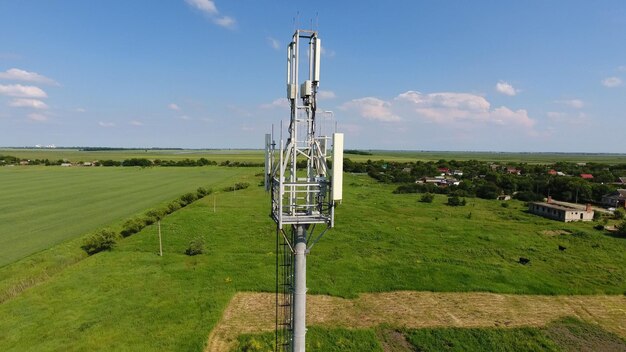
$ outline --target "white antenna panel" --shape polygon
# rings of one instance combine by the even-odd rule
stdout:
[[[332,200],[337,201],[342,200],[343,169],[343,161],[344,139],[344,133],[333,133],[333,150],[332,163],[333,161],[332,170]]]
[[[314,74],[313,81],[318,82],[320,81],[320,65],[321,45],[321,39],[316,37],[315,42],[315,46],[314,53],[315,51],[314,70]]]

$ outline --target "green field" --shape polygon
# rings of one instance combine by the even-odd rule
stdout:
[[[378,160],[383,160],[404,162],[415,161],[462,160],[474,160],[496,162],[524,162],[534,164],[548,164],[560,161],[573,162],[592,162],[613,164],[626,163],[626,154],[580,153],[518,153],[490,152],[434,151],[408,151],[368,150],[373,155],[366,155],[346,154],[345,157],[355,161]],[[100,160],[121,160],[133,158],[141,158],[169,160],[196,159],[203,157],[209,160],[221,162],[226,160],[244,162],[263,162],[263,150],[257,150],[133,150],[111,151],[81,151],[77,149],[6,149],[0,149],[0,155],[10,155],[25,159],[48,159],[52,160],[65,159],[74,162]]]
[[[60,350],[201,350],[231,297],[238,291],[274,291],[274,225],[268,216],[269,202],[263,188],[255,186],[242,191],[218,194],[219,205],[214,213],[211,197],[205,198],[167,217],[163,222],[164,257],[157,256],[158,242],[154,225],[124,240],[113,250],[84,259],[0,305],[0,351],[42,350]],[[309,256],[308,281],[309,293],[355,298],[359,293],[401,290],[432,291],[478,291],[537,294],[623,294],[626,290],[626,240],[595,230],[592,223],[559,223],[525,213],[523,203],[513,201],[507,209],[495,201],[469,199],[465,207],[447,207],[443,196],[437,196],[432,204],[420,203],[417,195],[393,195],[393,186],[378,183],[365,176],[346,175],[344,204],[337,209],[337,226],[315,248]],[[190,258],[183,254],[190,240],[199,237],[205,239],[207,252]],[[518,264],[519,257],[530,258],[530,265]],[[260,179],[249,179],[249,183],[255,185]],[[568,248],[559,252],[558,245]]]
[[[360,352],[364,351],[377,352],[389,351],[394,352],[420,351],[427,352],[454,351],[514,352],[525,351],[575,352],[582,351],[626,351],[626,342],[621,338],[594,325],[570,318],[564,318],[555,321],[545,327],[503,328],[455,328],[407,329],[382,326],[375,329],[364,329],[354,330],[311,327],[307,333],[307,352]],[[264,334],[248,334],[240,336],[237,352],[259,352],[272,350],[275,336],[271,333]]]
[[[27,166],[29,167],[0,167],[0,178],[2,186],[2,197],[0,203],[0,267],[29,255],[70,239],[83,235],[100,227],[115,223],[134,214],[174,198],[186,192],[193,191],[198,187],[236,180],[238,176],[252,172],[244,169],[216,167],[178,168],[80,168]]]
[[[9,155],[25,159],[46,159],[53,160],[66,159],[72,162],[82,162],[98,160],[115,160],[119,161],[132,158],[140,158],[169,160],[198,159],[202,157],[214,161],[221,162],[226,160],[244,162],[263,162],[263,150],[187,150],[124,150],[102,151],[82,151],[78,149],[0,149],[0,155]]]

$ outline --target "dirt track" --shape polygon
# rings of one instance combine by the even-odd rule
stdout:
[[[478,293],[443,293],[400,291],[399,292],[362,294],[358,299],[350,300],[326,296],[308,295],[307,300],[307,325],[311,325],[358,328],[364,328],[387,324],[399,327],[417,328],[430,327],[497,327],[542,326],[560,317],[571,316],[600,325],[605,329],[626,338],[626,296],[549,296]],[[221,352],[231,350],[236,344],[238,334],[270,331],[274,330],[275,308],[275,295],[267,293],[238,293],[232,299],[221,320],[209,336],[206,352]]]

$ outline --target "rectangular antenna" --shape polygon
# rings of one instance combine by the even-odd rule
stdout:
[[[333,136],[332,177],[332,201],[338,201],[342,200],[343,169],[343,159],[344,137],[344,133],[334,133]]]
[[[321,45],[321,39],[316,37],[315,39],[314,48],[314,62],[313,77],[313,81],[318,82],[320,81],[320,67]]]

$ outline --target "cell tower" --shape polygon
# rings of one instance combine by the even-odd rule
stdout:
[[[320,79],[321,41],[316,31],[306,30],[296,30],[288,47],[287,68],[287,95],[291,109],[288,139],[284,142],[282,136],[282,123],[278,151],[272,134],[266,134],[265,186],[271,194],[271,216],[277,225],[276,230],[276,351],[305,352],[306,318],[306,258],[311,249],[334,224],[334,212],[336,204],[342,200],[343,133],[333,133],[331,146],[331,137],[321,135],[316,125],[317,95]],[[309,45],[304,52],[309,61],[300,63],[300,45]],[[308,73],[306,80],[299,81],[300,69]],[[332,169],[329,162],[332,147]]]

